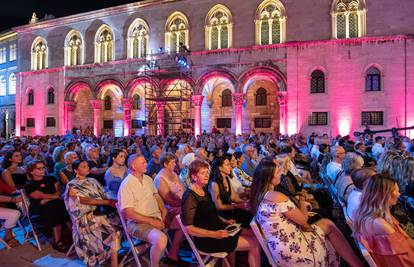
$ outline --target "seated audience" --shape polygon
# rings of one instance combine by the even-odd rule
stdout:
[[[241,223],[244,228],[250,228],[250,222],[252,218],[249,210],[248,201],[241,199],[239,195],[232,189],[230,181],[231,177],[230,177],[232,169],[230,163],[229,159],[225,157],[220,157],[215,159],[215,161],[211,170],[211,176],[210,183],[208,188],[214,202],[219,213],[223,218],[230,219],[234,219],[237,223]]]
[[[248,251],[248,262],[250,267],[256,267],[260,266],[260,247],[255,237],[243,230],[233,236],[229,236],[229,233],[224,229],[229,225],[234,224],[235,220],[228,220],[219,216],[214,203],[206,187],[209,182],[209,165],[205,162],[197,159],[190,164],[189,171],[191,179],[191,184],[184,194],[182,201],[182,209],[181,218],[189,234],[194,237],[194,243],[198,250],[208,253],[213,253],[224,252],[231,253],[234,251]]]
[[[342,162],[344,158],[346,153],[344,148],[341,146],[333,146],[331,149],[332,160],[326,167],[326,174],[332,183],[334,183],[337,178],[342,170]]]
[[[104,186],[106,185],[104,178],[105,173],[108,168],[107,166],[103,165],[99,158],[100,158],[99,150],[97,147],[89,145],[86,149],[86,156],[90,171],[89,177],[95,179]]]
[[[30,199],[30,210],[32,214],[39,215],[40,223],[41,227],[47,230],[53,229],[53,245],[56,250],[63,251],[67,249],[67,246],[61,240],[62,226],[66,224],[70,229],[69,218],[63,201],[60,197],[60,188],[59,184],[54,177],[49,176],[45,176],[45,163],[42,161],[33,161],[27,165],[27,174],[30,179],[25,187],[26,192]]]
[[[161,148],[155,145],[151,147],[150,152],[150,159],[147,166],[147,175],[148,175],[154,179],[157,174],[163,167],[160,163],[160,161],[159,159],[162,153],[162,152]]]
[[[12,230],[16,225],[20,217],[20,213],[18,210],[4,207],[7,204],[12,203],[16,204],[22,201],[21,197],[14,197],[6,195],[2,195],[2,190],[4,186],[0,185],[0,220],[4,221],[2,223],[4,227],[4,231],[5,233],[3,238],[6,243],[11,247],[15,247],[20,245],[13,235],[13,231]]]
[[[345,238],[332,221],[325,219],[320,219],[313,222],[312,215],[307,212],[311,204],[305,201],[300,201],[298,207],[284,194],[273,190],[280,182],[280,173],[277,164],[270,160],[263,160],[256,169],[253,179],[251,198],[251,206],[257,220],[263,231],[267,244],[275,262],[280,266],[308,266],[312,265],[325,266],[339,266],[339,260],[337,253],[348,263],[352,266],[363,266],[359,259],[354,253]],[[312,249],[308,249],[311,244]]]
[[[337,196],[343,203],[347,203],[347,198],[349,194],[353,189],[355,187],[351,178],[351,173],[355,170],[362,168],[364,164],[363,158],[355,153],[351,152],[346,154],[344,159],[342,162],[342,166],[343,172],[339,176],[333,183],[337,191]]]
[[[5,155],[2,166],[3,168],[2,176],[2,180],[6,183],[9,189],[9,194],[17,189],[22,189],[26,184],[27,180],[27,176],[25,172],[24,168],[21,167],[22,161],[22,156],[21,152],[17,151],[8,151]]]
[[[166,153],[160,157],[160,163],[164,166],[155,178],[154,182],[159,194],[163,200],[168,213],[165,220],[165,226],[170,230],[175,230],[175,232],[172,245],[168,252],[167,263],[182,265],[182,262],[178,258],[178,252],[181,244],[184,238],[184,234],[181,230],[179,225],[175,218],[175,216],[181,213],[181,204],[182,196],[186,189],[176,173],[174,171],[176,164],[176,157],[170,153]]]
[[[54,162],[53,175],[56,179],[59,179],[59,172],[65,168],[64,153],[65,155],[66,148],[63,146],[56,146],[54,150],[52,156]]]
[[[366,167],[360,169],[354,170],[351,174],[352,181],[355,187],[353,189],[349,194],[349,195],[346,202],[346,211],[349,218],[353,221],[355,220],[355,214],[359,207],[361,200],[361,198],[362,192],[369,179],[374,175],[376,174],[376,173],[375,169]]]
[[[117,228],[119,227],[119,219],[113,215],[102,214],[98,208],[105,205],[114,209],[116,201],[112,200],[106,199],[102,185],[93,178],[88,178],[89,170],[88,162],[77,160],[73,162],[72,167],[76,174],[76,178],[68,182],[65,194],[65,203],[73,225],[72,235],[77,255],[89,266],[93,266],[102,264],[111,256],[111,267],[118,266],[119,232]]]
[[[396,204],[400,195],[397,182],[388,174],[377,174],[370,178],[363,191],[360,206],[356,213],[354,224],[354,234],[357,240],[365,245],[378,266],[414,266],[414,240],[410,238],[399,225],[398,221],[391,214],[390,208]]]
[[[244,161],[244,157],[242,152],[238,151],[233,154],[235,158],[237,161],[237,166],[233,167],[233,174],[239,181],[242,185],[246,187],[250,187],[252,182],[252,177],[247,174],[242,168],[242,165]]]
[[[126,153],[119,149],[114,149],[110,156],[110,165],[111,167],[106,170],[104,177],[106,183],[106,187],[108,195],[108,197],[112,199],[116,199],[119,188],[122,181],[128,174],[127,169],[125,165],[126,157]]]
[[[76,177],[76,174],[72,168],[72,165],[75,160],[78,160],[78,156],[76,152],[70,151],[65,153],[64,158],[65,164],[65,168],[60,171],[59,174],[59,179],[62,186],[61,187],[63,190],[60,192],[64,192],[67,183],[72,180]]]
[[[139,155],[131,160],[130,169],[130,173],[122,182],[118,192],[118,201],[123,215],[126,219],[129,233],[139,239],[147,242],[151,244],[150,255],[151,267],[158,267],[160,259],[163,254],[167,244],[167,235],[162,231],[166,228],[164,222],[167,215],[167,211],[164,206],[163,202],[154,185],[152,178],[145,174],[147,167],[147,163],[143,155]]]
[[[247,144],[243,146],[243,148],[244,160],[241,166],[241,167],[245,173],[246,173],[251,177],[252,177],[256,166],[255,165],[253,161],[255,160],[254,155],[254,148],[250,145]]]

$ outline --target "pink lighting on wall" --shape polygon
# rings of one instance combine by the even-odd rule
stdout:
[[[161,101],[157,101],[156,103],[157,117],[157,135],[159,135],[164,136],[165,132],[165,125],[164,116],[165,106],[165,102]]]
[[[340,119],[338,123],[338,131],[341,136],[345,136],[350,134],[351,130],[351,124],[350,120],[346,119]]]
[[[102,107],[102,100],[91,100],[90,102],[92,106],[93,110],[93,115],[94,121],[93,125],[94,133],[95,136],[99,136],[100,134],[101,127],[100,124],[100,115]]]
[[[133,100],[129,98],[123,98],[122,100],[122,104],[124,112],[124,125],[123,134],[124,136],[128,136],[131,132],[131,111],[133,103]]]
[[[202,95],[195,95],[191,97],[194,107],[194,131],[195,136],[201,135],[201,107],[204,96]]]
[[[236,129],[235,128],[236,135],[238,135],[242,134],[242,106],[244,102],[244,100],[245,94],[241,93],[233,93],[232,96],[233,102],[235,107],[235,111]]]

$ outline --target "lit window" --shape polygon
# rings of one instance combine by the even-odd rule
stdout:
[[[187,17],[183,13],[179,12],[174,12],[168,19],[166,25],[165,34],[166,42],[166,46],[167,52],[177,53],[183,50],[184,46],[188,49],[189,47],[189,26]]]
[[[0,64],[1,64],[6,62],[6,49],[7,48],[3,47],[1,48],[0,49]]]
[[[46,41],[42,38],[41,37],[37,37],[34,41],[32,47],[32,70],[41,70],[47,68],[47,57],[48,49]]]
[[[136,19],[131,25],[128,32],[128,58],[141,58],[146,56],[148,52],[149,46],[149,29],[147,24],[144,20],[140,19]]]
[[[114,36],[112,30],[106,25],[102,25],[98,31],[97,31],[95,39],[95,62],[100,63],[112,61],[114,58]]]
[[[83,50],[84,48],[82,38],[79,32],[74,31],[70,31],[67,36],[65,42],[65,66],[73,66],[83,64]]]
[[[209,50],[221,49],[228,48],[232,46],[232,16],[230,10],[226,7],[222,5],[216,5],[211,9],[207,15],[206,22],[206,36],[208,37],[206,47]]]
[[[0,76],[0,96],[5,96],[6,94],[6,80],[4,76]]]
[[[266,106],[267,104],[267,93],[266,89],[262,88],[259,88],[256,93],[255,99],[256,105],[257,106]]]
[[[286,18],[285,11],[283,4],[278,0],[265,0],[259,7],[257,10],[255,24],[256,22],[256,44],[265,45],[283,43],[285,39]]]
[[[333,33],[333,37],[337,39],[348,38],[355,38],[363,36],[366,34],[366,17],[365,0],[335,0],[332,6],[332,13]]]
[[[11,75],[10,73],[9,80],[9,94],[13,95],[16,94],[16,77],[14,73],[12,73]]]
[[[17,58],[17,45],[15,44],[11,44],[9,47],[10,51],[9,52],[9,60],[12,61],[16,60]]]

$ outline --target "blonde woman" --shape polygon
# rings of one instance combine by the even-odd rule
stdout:
[[[397,182],[388,174],[376,174],[368,182],[363,192],[359,209],[356,213],[354,230],[356,239],[367,247],[378,266],[414,266],[414,242],[400,227],[398,221],[391,215],[390,208],[396,204],[400,194]]]

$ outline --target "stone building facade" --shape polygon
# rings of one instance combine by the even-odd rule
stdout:
[[[279,131],[283,133],[314,132],[345,135],[369,125],[373,129],[410,126],[414,124],[414,40],[410,34],[414,31],[414,20],[411,15],[414,5],[412,0],[401,0],[398,5],[386,0],[251,0],[247,1],[233,0],[149,0],[31,24],[14,28],[18,35],[19,72],[16,99],[16,135],[34,135],[63,134],[67,129],[92,127],[96,135],[113,130],[118,136],[134,133],[163,134],[183,129],[197,133],[211,130],[213,126],[230,129],[238,134],[251,131]]]

